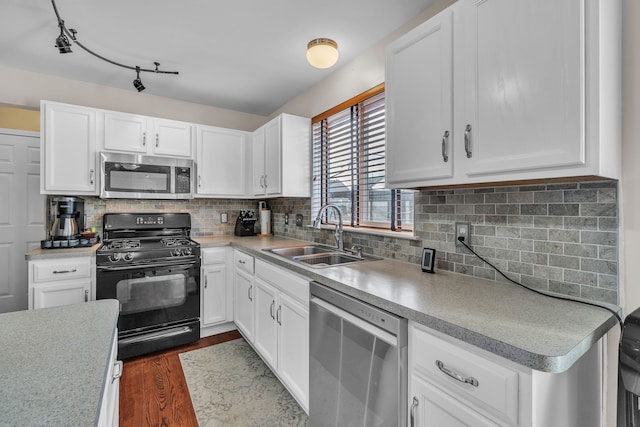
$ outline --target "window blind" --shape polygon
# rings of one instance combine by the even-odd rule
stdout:
[[[411,191],[385,189],[385,100],[383,90],[371,96],[313,122],[313,184],[312,211],[317,212],[322,205],[329,203],[337,205],[342,212],[344,224],[354,227],[371,227],[398,230],[411,230],[413,221],[413,195]],[[330,209],[323,221],[328,222],[338,221]]]

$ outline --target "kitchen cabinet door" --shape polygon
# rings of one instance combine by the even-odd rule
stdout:
[[[253,132],[252,139],[252,188],[254,196],[309,197],[311,185],[310,180],[311,160],[310,155],[310,119],[286,114],[282,114]]]
[[[302,405],[303,409],[308,413],[309,373],[309,309],[284,293],[280,293],[276,315],[276,320],[279,326],[278,331],[278,371],[291,392]]]
[[[278,347],[277,343],[278,331],[278,324],[276,318],[278,309],[277,302],[278,295],[276,289],[260,279],[261,278],[254,278],[255,288],[255,324],[254,345],[262,357],[274,370],[278,370]]]
[[[153,135],[154,141],[152,153],[157,155],[182,157],[189,158],[193,158],[192,136],[193,128],[192,124],[183,122],[161,119],[154,119],[151,121],[153,128]]]
[[[33,287],[32,294],[33,299],[32,304],[33,309],[45,308],[88,302],[90,299],[92,282],[88,279],[86,280],[72,281],[60,283],[49,283]]]
[[[464,85],[464,117],[458,132],[465,135],[465,172],[469,176],[536,169],[584,166],[586,162],[585,93],[586,35],[583,23],[587,0],[556,1],[552,0],[531,1],[521,0],[490,0],[481,2],[465,1],[464,6]]]
[[[206,265],[202,267],[202,273],[201,277],[202,287],[202,315],[201,320],[203,326],[207,326],[226,322],[228,317],[227,312],[227,268],[225,264],[215,264],[213,265]]]
[[[411,375],[411,390],[409,396],[409,426],[414,427],[496,427],[500,425],[489,420],[458,401],[453,397],[432,384],[417,376]]]
[[[152,138],[151,134],[147,132],[147,117],[130,114],[107,111],[104,114],[104,149],[109,151],[130,152],[143,154],[147,154],[147,145],[151,142]]]
[[[189,158],[193,158],[192,141],[192,125],[188,123],[131,114],[109,111],[104,111],[104,149],[108,151],[129,152],[150,155],[172,156]]]
[[[253,343],[254,339],[254,294],[253,275],[235,268],[234,275],[234,288],[235,292],[234,299],[234,320],[238,328],[243,334],[248,341]]]
[[[245,132],[214,127],[197,126],[197,196],[247,197],[247,175],[249,174],[247,158],[248,158],[247,141],[248,134]]]
[[[395,187],[427,179],[452,177],[453,171],[452,145],[453,139],[453,14],[457,7],[451,7],[388,46],[386,54],[386,178],[388,185]]]
[[[64,104],[41,101],[41,167],[40,186],[42,194],[89,195],[97,195],[99,190],[96,165],[97,113],[95,109]]]

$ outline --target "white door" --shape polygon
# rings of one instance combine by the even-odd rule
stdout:
[[[253,134],[252,139],[252,187],[254,195],[259,196],[265,194],[264,180],[265,168],[265,144],[264,140],[265,136],[265,126],[258,128]]]
[[[271,121],[265,125],[265,171],[264,184],[266,188],[267,195],[277,195],[282,192],[281,177],[282,166],[281,163],[281,131],[281,117]]]
[[[277,333],[276,312],[278,308],[277,303],[277,290],[257,277],[254,279],[255,287],[255,317],[254,344],[256,348],[265,361],[275,369],[277,369]]]
[[[203,325],[210,325],[224,322],[227,318],[227,298],[226,294],[227,290],[226,265],[222,264],[208,265],[202,267],[202,299],[203,303],[202,312],[202,321]]]
[[[238,328],[244,335],[248,341],[253,342],[253,337],[254,331],[253,327],[254,313],[253,293],[254,295],[253,277],[245,272],[236,269],[234,275],[234,284],[235,290],[234,301],[235,305],[234,314],[234,319]]]
[[[0,313],[27,309],[28,305],[27,295],[28,291],[27,263],[24,258],[25,253],[40,246],[40,240],[45,239],[45,215],[46,203],[45,196],[40,194],[40,139],[38,133],[0,129],[0,197],[2,201],[0,205],[0,272]]]

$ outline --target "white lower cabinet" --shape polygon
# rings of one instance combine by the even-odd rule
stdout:
[[[86,302],[95,299],[95,257],[86,256],[82,257],[60,258],[48,258],[28,261],[28,309],[34,309],[44,308]]]
[[[235,250],[233,255],[234,293],[234,321],[238,329],[249,342],[253,342],[254,330],[254,280],[253,276],[254,270],[254,258],[242,252]]]
[[[233,283],[228,266],[231,249],[224,247],[217,248],[204,248],[201,252],[202,261],[201,272],[201,337],[223,332],[233,329]]]
[[[414,322],[409,322],[409,391],[408,398],[409,426],[414,427],[499,426],[526,427],[601,427],[604,419],[603,410],[605,402],[603,378],[606,361],[606,335],[570,367],[562,372],[550,373],[533,370]]]
[[[119,424],[119,386],[120,380],[123,370],[123,365],[121,361],[117,360],[117,330],[114,336],[110,356],[110,364],[105,381],[105,385],[102,396],[100,412],[98,420],[98,427],[117,427]]]
[[[308,412],[309,338],[309,287],[308,280],[269,263],[255,260],[255,325],[254,346],[306,412]]]

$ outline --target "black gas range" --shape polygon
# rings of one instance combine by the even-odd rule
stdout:
[[[196,341],[200,336],[200,245],[190,238],[191,218],[189,213],[144,213],[140,214],[116,213],[103,215],[103,243],[96,253],[96,299],[116,299],[120,301],[119,334],[119,358],[124,359]]]

